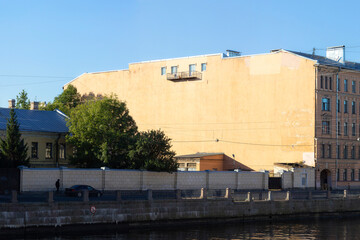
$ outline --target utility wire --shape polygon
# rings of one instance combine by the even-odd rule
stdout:
[[[0,74],[0,77],[19,77],[34,78],[65,78],[69,79],[70,78],[74,78],[74,77],[58,76],[51,76],[35,75],[8,75]]]
[[[15,86],[30,85],[34,85],[48,83],[61,82],[64,80],[58,80],[54,81],[47,81],[37,82],[21,83],[12,84],[0,85],[0,87],[10,87]]]

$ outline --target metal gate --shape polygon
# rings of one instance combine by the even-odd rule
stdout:
[[[269,189],[282,189],[282,178],[280,177],[269,177],[268,186]]]
[[[0,168],[0,194],[7,194],[12,190],[20,191],[20,170],[17,168]]]

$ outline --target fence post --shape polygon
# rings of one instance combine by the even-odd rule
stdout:
[[[268,191],[268,194],[267,201],[272,201],[272,192],[270,191]]]
[[[122,200],[121,197],[121,192],[119,189],[116,193],[116,201],[120,202]]]
[[[268,184],[269,178],[269,177],[267,173],[265,171],[263,174],[263,181],[262,186],[263,184],[263,190],[264,190],[268,189],[267,182]]]
[[[83,202],[89,202],[89,192],[87,189],[83,191]]]
[[[226,188],[225,197],[227,199],[232,199],[232,192],[231,188]]]
[[[18,168],[20,172],[19,176],[20,178],[20,191],[21,193],[24,189],[24,184],[23,186],[24,180],[24,169],[28,169],[28,167],[24,166],[19,166]]]
[[[17,191],[16,190],[12,190],[11,192],[12,194],[11,203],[17,203],[18,202],[17,195]]]
[[[251,192],[247,192],[247,199],[246,197],[245,201],[252,202],[253,201],[252,197],[252,193]]]
[[[107,167],[101,167],[100,169],[102,170],[102,174],[101,178],[102,184],[102,191],[104,191],[106,186],[105,187],[106,179],[106,170],[110,169]]]
[[[64,187],[64,182],[66,179],[64,177],[64,170],[68,169],[66,168],[68,167],[62,166],[59,168],[60,182],[60,189],[62,189],[63,191]]]
[[[285,200],[288,201],[290,201],[292,196],[291,197],[291,192],[289,191],[287,191]]]
[[[148,201],[152,201],[153,200],[153,196],[152,191],[153,190],[149,189],[147,191],[147,199]]]
[[[344,190],[343,194],[343,198],[347,198],[348,197],[347,192],[347,190]]]
[[[201,188],[201,192],[200,199],[207,199],[207,189],[205,188]]]
[[[53,195],[53,191],[49,191],[48,194],[48,203],[53,203],[54,201]]]

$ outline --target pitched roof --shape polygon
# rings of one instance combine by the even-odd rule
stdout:
[[[64,133],[68,133],[68,128],[66,125],[66,120],[68,117],[59,110],[50,111],[30,110],[18,109],[14,109],[15,111],[20,128],[20,131],[43,132]],[[0,108],[0,130],[6,130],[7,121],[10,116],[10,108]]]
[[[299,52],[289,50],[285,50],[285,51],[290,52],[297,55],[311,59],[316,61],[321,65],[331,66],[344,68],[353,70],[360,71],[360,63],[345,61],[345,63],[341,63],[331,59],[327,58],[323,56],[316,55]]]

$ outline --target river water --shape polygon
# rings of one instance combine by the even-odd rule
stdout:
[[[334,217],[326,217],[328,218],[307,219],[283,221],[249,222],[245,223],[241,222],[226,222],[214,224],[200,225],[184,225],[180,227],[162,228],[160,227],[152,230],[138,229],[133,229],[125,232],[113,230],[105,230],[93,231],[89,234],[86,230],[76,234],[63,234],[57,233],[52,236],[40,236],[32,234],[28,234],[6,239],[45,239],[58,240],[79,239],[83,240],[106,239],[116,239],[125,240],[130,239],[169,240],[195,240],[210,239],[215,240],[258,239],[335,239],[360,239],[360,217],[350,217],[346,218]]]

